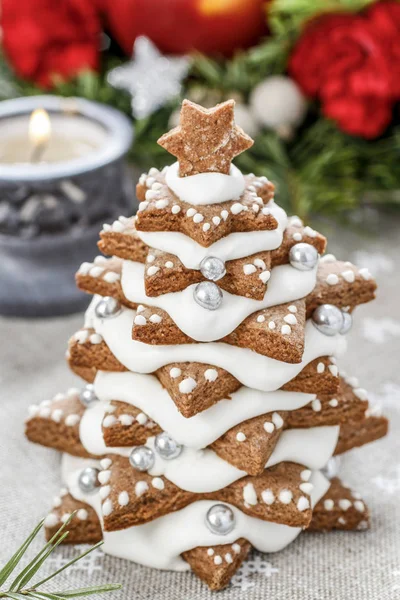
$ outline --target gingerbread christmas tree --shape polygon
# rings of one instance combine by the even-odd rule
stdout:
[[[339,372],[335,357],[344,352],[355,306],[373,300],[376,286],[369,272],[325,254],[326,239],[274,203],[274,185],[264,177],[242,174],[230,161],[253,142],[235,123],[233,100],[208,110],[187,101],[183,103],[180,126],[162,137],[159,143],[179,160],[171,166],[142,175],[136,189],[140,207],[135,217],[123,217],[102,229],[99,247],[104,255],[78,268],[77,285],[93,296],[82,328],[71,337],[66,358],[72,370],[88,383],[82,390],[74,389],[32,408],[26,429],[29,440],[62,451],[63,488],[45,522],[49,537],[71,511],[77,510],[68,542],[92,542],[104,538],[104,551],[154,568],[193,572],[215,590],[226,586],[252,547],[267,553],[281,550],[302,532],[367,529],[370,517],[365,503],[335,477],[329,480],[323,470],[331,457],[384,436],[388,427],[386,418],[369,414],[367,396],[356,380]]]

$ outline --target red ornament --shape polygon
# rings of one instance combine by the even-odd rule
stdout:
[[[318,98],[322,104],[322,111],[326,116],[335,120],[340,128],[350,134],[368,138],[375,138],[383,132],[391,121],[393,103],[400,98],[400,4],[396,1],[389,0],[377,3],[361,14],[344,14],[326,15],[315,20],[309,24],[295,47],[289,63],[289,72],[308,96]]]
[[[51,87],[54,75],[66,80],[84,69],[97,69],[99,61],[100,22],[93,4],[90,0],[17,0],[2,0],[1,15],[1,23],[3,34],[3,45],[4,51],[15,71],[21,77],[44,87]]]
[[[162,52],[174,54],[186,53],[195,50],[210,54],[220,53],[228,56],[239,48],[244,48],[256,43],[262,35],[266,33],[266,16],[265,7],[268,0],[98,0],[102,5],[110,30],[127,55],[131,54],[136,37],[144,35],[150,38]]]

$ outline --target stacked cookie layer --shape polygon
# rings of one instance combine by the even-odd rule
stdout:
[[[290,219],[274,201],[274,187],[265,177],[244,176],[229,161],[252,142],[233,122],[233,101],[209,110],[184,102],[180,127],[161,138],[160,143],[179,158],[177,163],[161,172],[152,168],[138,183],[139,210],[136,217],[122,218],[102,230],[99,246],[104,255],[78,268],[77,286],[93,295],[83,327],[70,338],[67,357],[70,368],[88,383],[83,391],[73,389],[33,408],[27,422],[28,439],[63,452],[63,489],[46,521],[49,536],[72,511],[77,509],[72,541],[93,541],[104,537],[105,551],[155,568],[193,571],[213,589],[224,588],[252,547],[264,552],[279,551],[303,530],[364,529],[369,525],[368,510],[363,501],[336,478],[330,480],[321,472],[332,457],[385,435],[387,419],[369,413],[366,393],[353,378],[339,374],[335,357],[344,351],[353,308],[374,298],[375,283],[368,272],[324,254],[326,239],[294,217]]]

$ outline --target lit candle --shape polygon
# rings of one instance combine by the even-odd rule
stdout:
[[[31,162],[38,162],[42,156],[51,136],[51,122],[47,111],[43,109],[35,109],[32,113],[29,120],[29,137],[32,148],[31,153]]]

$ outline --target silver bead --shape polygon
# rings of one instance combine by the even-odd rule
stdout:
[[[226,274],[225,263],[219,258],[211,256],[203,258],[200,264],[200,270],[203,276],[207,279],[215,282],[222,278]]]
[[[121,305],[119,301],[112,297],[103,297],[98,303],[95,308],[95,313],[98,318],[108,318],[117,316],[121,311]]]
[[[341,463],[341,459],[339,456],[335,456],[331,458],[330,458],[325,466],[322,470],[323,476],[324,474],[326,478],[330,480],[337,476]]]
[[[226,535],[230,533],[234,528],[235,524],[235,517],[233,512],[230,507],[223,504],[216,504],[210,508],[207,512],[206,517],[206,524],[210,531],[215,534],[220,535]]]
[[[314,311],[312,317],[312,321],[315,327],[323,334],[329,336],[333,336],[339,333],[343,326],[344,320],[342,311],[334,305],[328,304],[324,304],[317,307]]]
[[[99,400],[94,391],[94,387],[93,384],[88,384],[80,391],[79,398],[84,407],[87,408],[91,406],[95,403],[99,401]]]
[[[129,461],[132,467],[142,472],[147,471],[153,467],[155,462],[155,458],[154,454],[152,450],[146,446],[138,446],[133,448],[131,452],[129,457]]]
[[[156,436],[155,440],[154,445],[156,451],[163,459],[168,460],[174,459],[178,457],[182,451],[182,445],[179,444],[164,431]]]
[[[299,270],[304,271],[312,270],[316,266],[318,262],[318,253],[316,249],[312,245],[305,243],[296,243],[290,250],[289,257],[289,261],[292,266],[293,267]]]
[[[343,320],[343,324],[339,332],[340,334],[344,335],[349,332],[352,327],[352,316],[349,312],[342,311]]]
[[[98,481],[98,477],[100,470],[96,468],[92,467],[88,467],[83,469],[80,474],[78,479],[78,483],[79,487],[83,493],[89,494],[95,492],[100,486],[100,482]]]
[[[221,304],[223,297],[221,289],[214,283],[209,281],[199,283],[194,290],[194,298],[197,303],[204,308],[208,310],[214,310],[218,309]]]

